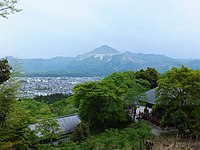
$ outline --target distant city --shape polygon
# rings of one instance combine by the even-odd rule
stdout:
[[[19,91],[20,93],[19,98],[33,98],[36,96],[40,95],[44,96],[53,94],[57,93],[68,94],[73,94],[73,88],[78,84],[84,83],[86,82],[99,81],[103,79],[102,77],[22,77],[24,78],[19,78],[19,79],[22,84],[22,85]]]

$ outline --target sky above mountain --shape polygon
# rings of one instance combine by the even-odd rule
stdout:
[[[0,18],[0,57],[11,55],[20,58],[48,58],[58,56],[74,56],[85,53],[105,44],[108,45],[121,52],[128,51],[135,53],[144,53],[163,54],[170,57],[177,58],[200,58],[200,2],[199,0],[113,0],[28,0],[20,0],[18,7],[23,8],[22,12],[9,16],[9,19]]]

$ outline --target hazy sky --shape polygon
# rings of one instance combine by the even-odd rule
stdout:
[[[9,19],[0,18],[0,57],[10,55],[20,58],[48,58],[58,56],[74,56],[82,54],[102,45],[106,44],[122,52],[129,51],[136,53],[144,53],[163,54],[175,58],[200,58],[200,0],[21,0],[18,6],[24,11],[8,16]]]

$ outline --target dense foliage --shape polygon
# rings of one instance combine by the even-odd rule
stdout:
[[[133,110],[145,100],[145,96],[144,92],[156,86],[158,79],[157,100],[156,108],[162,109],[162,125],[169,125],[173,122],[179,131],[180,135],[190,132],[194,135],[200,134],[200,100],[200,71],[195,71],[182,66],[182,68],[173,68],[167,72],[160,76],[154,68],[147,68],[147,70],[141,70],[135,73],[131,71],[114,73],[99,82],[91,82],[77,85],[74,89],[74,95],[68,95],[58,94],[47,96],[39,96],[34,99],[23,99],[16,101],[16,97],[18,85],[13,81],[5,82],[0,85],[0,115],[1,119],[0,130],[0,148],[8,149],[14,147],[20,149],[26,149],[30,148],[37,149],[124,149],[137,149],[141,148],[145,140],[151,138],[150,129],[148,125],[144,123],[133,123],[131,127],[127,122],[130,118],[130,114],[128,114],[124,108],[129,107]],[[49,145],[44,145],[47,143],[52,143],[54,139],[58,139],[61,134],[58,130],[60,129],[55,120],[55,117],[67,115],[73,113],[78,113],[81,117],[82,122],[77,128],[75,132],[70,137],[73,142],[64,142],[55,148]],[[29,124],[39,124],[35,131],[30,131]],[[42,133],[43,137],[38,137],[33,133]],[[92,128],[91,133],[88,131]],[[9,71],[11,69],[8,64]],[[120,130],[120,127],[125,128]],[[4,75],[7,73],[1,73]]]
[[[25,108],[23,109],[29,110],[30,113],[33,118],[38,119],[42,118],[46,116],[50,116],[54,117],[57,115],[52,114],[51,109],[49,105],[45,103],[36,101],[33,99],[23,99],[25,100],[21,100],[20,103],[21,106],[19,107]]]
[[[24,148],[31,143],[31,132],[29,132],[28,126],[30,122],[30,116],[29,111],[21,107],[18,101],[16,101],[17,93],[17,89],[19,88],[19,84],[15,79],[11,77],[11,68],[9,64],[8,63],[7,59],[2,59],[0,63],[0,81],[1,79],[0,86],[0,138],[0,148],[3,149],[9,149],[13,147],[20,148]],[[22,145],[24,146],[19,146]]]
[[[132,110],[132,112],[135,112],[138,106],[140,106],[140,105],[142,101],[146,101],[146,97],[145,92],[149,90],[151,85],[150,84],[148,80],[139,78],[137,80],[136,75],[136,73],[132,71],[128,71],[124,72],[117,72],[110,75],[104,79],[105,82],[114,83],[122,92],[120,93],[120,97],[123,99],[124,107]]]
[[[181,68],[173,68],[161,76],[161,78],[158,83],[157,96],[158,97],[157,101],[156,108],[162,108],[163,112],[162,117],[162,124],[164,125],[168,125],[173,122],[179,130],[179,134],[183,134],[187,132],[192,133],[200,133],[200,92],[199,94],[200,88],[200,71],[196,71],[189,69],[186,67],[182,66]]]
[[[131,92],[129,91],[134,91],[133,94],[136,91],[138,91],[138,93],[144,92],[150,89],[150,84],[147,80],[141,79],[136,79],[136,75],[135,72],[131,71],[128,71],[124,72],[117,72],[112,74],[105,78],[104,79],[105,82],[114,83],[115,85],[116,86],[121,89],[122,92],[121,93],[122,95],[126,95],[126,93],[128,94]]]
[[[53,140],[57,139],[61,136],[62,132],[60,126],[57,121],[53,118],[48,116],[48,117],[43,118],[38,120],[37,123],[35,131],[36,134],[40,134],[39,139],[45,143],[43,144],[47,143],[51,143],[49,144],[53,145]]]
[[[104,133],[101,134],[95,138],[93,137],[88,138],[88,140],[82,144],[81,143],[80,148],[91,149],[133,149],[138,149],[143,146],[144,141],[145,141],[150,138],[151,134],[151,133],[150,129],[148,125],[144,123],[138,123],[132,128],[125,128],[125,129],[121,131],[117,129],[112,129],[108,130]]]
[[[66,99],[62,99],[57,101],[50,105],[50,107],[53,113],[59,116],[63,116],[65,115],[78,113],[78,108],[75,107],[74,100],[74,96],[71,96]]]
[[[0,85],[0,127],[4,127],[6,126],[5,122],[9,114],[12,109],[12,105],[15,100],[17,91],[16,90],[17,86],[15,85],[11,85],[3,84],[5,85]]]
[[[125,112],[123,110],[123,101],[120,96],[121,91],[113,83],[105,82],[89,82],[91,83],[80,84],[82,85],[77,85],[74,89],[75,95],[74,93],[75,101],[79,109],[79,113],[82,119],[88,122],[91,128],[94,129],[104,129],[108,126],[112,126],[117,124],[118,122],[122,121],[126,121],[127,119]]]
[[[130,150],[135,149],[144,149],[145,141],[151,137],[151,131],[149,127],[146,123],[136,123],[133,127],[122,129],[124,130],[112,129],[106,130],[105,132],[98,135],[91,136],[84,141],[80,143],[73,142],[67,143],[68,142],[63,142],[62,144],[55,147],[47,146],[43,146],[39,148],[43,149],[62,150],[83,149],[83,150],[94,149],[103,149],[101,150],[108,149]]]
[[[49,104],[51,104],[59,100],[68,98],[68,97],[72,95],[68,94],[56,93],[57,94],[52,94],[45,96],[39,95],[34,98],[36,101],[43,102]]]
[[[59,115],[51,111],[57,106],[51,106],[47,103],[39,102],[33,99],[25,99],[17,100],[16,96],[17,97],[19,85],[15,79],[10,76],[4,78],[4,81],[8,80],[8,82],[5,82],[0,85],[0,142],[0,149],[9,149],[13,148],[20,149],[27,149],[35,145],[37,146],[39,144],[40,138],[33,133],[41,132],[46,137],[50,139],[50,142],[52,142],[52,139],[57,138],[57,132],[56,134],[51,131],[53,126],[56,131],[58,126],[55,122],[55,117]],[[60,110],[63,107],[67,109],[67,110],[63,112],[63,115],[66,115],[70,113],[75,109],[71,106],[69,107],[67,103],[60,101]],[[36,131],[31,131],[28,125],[36,123],[40,125]],[[55,102],[62,97],[66,98],[66,96],[58,97],[54,96],[51,100]],[[0,64],[1,70],[5,71],[4,70],[5,65]],[[6,72],[2,72],[2,75],[6,76]],[[7,68],[11,69],[8,63]],[[9,76],[10,74],[11,70],[9,70]]]
[[[151,89],[152,89],[158,86],[157,82],[159,77],[159,74],[157,70],[153,68],[148,67],[146,70],[140,69],[142,70],[140,70],[135,73],[136,79],[140,79],[147,80],[150,84]]]
[[[157,75],[155,69],[149,68],[148,67],[146,75],[147,78],[136,78],[136,74],[132,71],[120,72],[116,72],[105,78],[100,82],[93,82],[77,85],[74,89],[74,96],[76,105],[79,109],[79,113],[81,117],[84,121],[87,121],[92,129],[99,129],[103,128],[104,129],[108,127],[118,127],[120,122],[127,121],[130,117],[124,110],[124,108],[128,107],[132,109],[132,110],[136,110],[141,100],[145,100],[144,92],[151,88],[151,83],[157,83]],[[155,80],[152,78],[156,76]]]
[[[0,84],[1,84],[6,81],[11,77],[11,69],[12,69],[10,65],[8,64],[8,60],[6,59],[1,59],[0,62]]]

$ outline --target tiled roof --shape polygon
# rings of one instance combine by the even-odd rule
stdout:
[[[67,116],[63,116],[56,119],[62,130],[65,134],[75,131],[76,127],[81,123],[80,117],[77,115],[71,115]]]
[[[57,121],[60,126],[61,130],[64,134],[70,133],[75,131],[76,127],[81,123],[80,117],[76,114],[74,115],[63,116],[55,119],[57,120]],[[31,124],[33,125],[29,125],[29,127],[31,130],[35,130],[37,125],[38,124]],[[39,137],[42,137],[42,134],[39,132],[35,134]]]
[[[158,88],[153,88],[155,89],[152,89],[146,92],[146,94],[147,102],[151,104],[155,104],[155,100],[156,98],[155,93],[156,95],[156,89]]]

